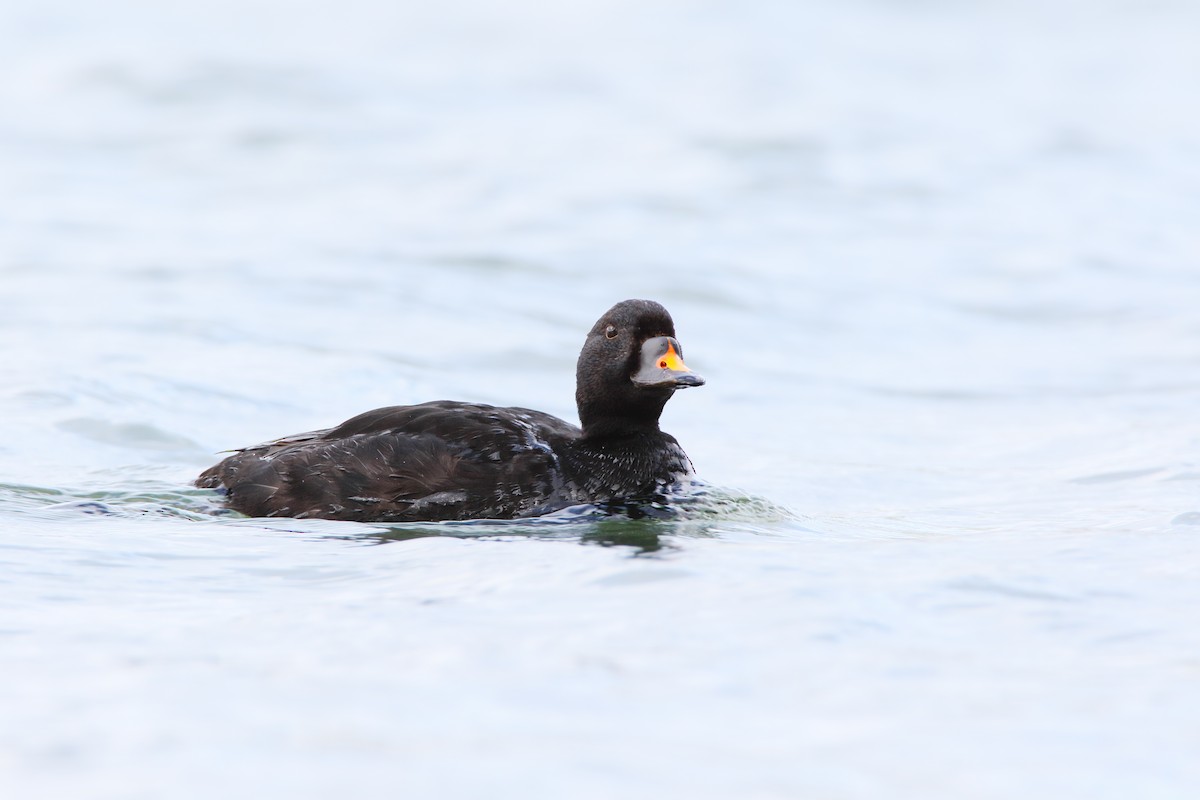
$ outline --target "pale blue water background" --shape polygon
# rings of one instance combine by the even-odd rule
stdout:
[[[16,798],[1065,798],[1192,798],[1200,791],[1200,197],[1200,7],[1188,2],[570,2],[63,2],[0,5],[0,796]],[[431,530],[457,534],[384,543],[365,526],[219,518],[189,481],[223,449],[332,424],[374,406],[447,398],[532,406],[573,419],[573,364],[585,331],[606,307],[625,297],[657,298],[673,311],[690,362],[710,384],[675,397],[664,418],[708,482],[739,502],[719,515],[679,521]]]

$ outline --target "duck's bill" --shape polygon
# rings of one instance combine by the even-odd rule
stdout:
[[[682,358],[682,348],[678,341],[671,337],[662,336],[649,339],[642,346],[640,366],[630,379],[635,385],[645,388],[685,388],[704,385],[705,379],[687,367]]]

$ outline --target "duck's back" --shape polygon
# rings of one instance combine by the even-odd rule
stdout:
[[[553,447],[578,438],[579,429],[553,416],[528,409],[439,401],[417,405],[383,408],[361,414],[332,429],[302,434],[241,450],[201,474],[196,484],[205,488],[225,487],[230,507],[251,516],[319,517],[327,519],[389,521],[512,518],[543,512],[560,492],[564,479]]]

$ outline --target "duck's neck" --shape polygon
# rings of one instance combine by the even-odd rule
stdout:
[[[577,407],[584,439],[598,441],[656,434],[660,433],[659,420],[665,405],[674,391],[629,390],[624,393],[609,394],[586,390],[584,382],[579,382],[576,393]]]
[[[651,438],[662,433],[659,424],[659,417],[655,415],[651,417],[620,417],[608,416],[592,419],[583,419],[581,414],[582,440],[602,446],[607,442],[616,442],[633,438],[640,439]]]

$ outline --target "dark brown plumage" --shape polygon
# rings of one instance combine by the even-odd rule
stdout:
[[[427,520],[506,519],[539,515],[575,504],[651,498],[692,472],[691,463],[675,439],[658,428],[661,410],[677,388],[701,385],[705,381],[685,366],[670,316],[660,304],[632,299],[612,307],[590,330],[578,359],[576,396],[581,428],[539,411],[446,401],[376,409],[353,418],[335,428],[292,436],[241,450],[199,475],[197,486],[225,489],[228,506],[249,516],[280,516],[392,522]]]

